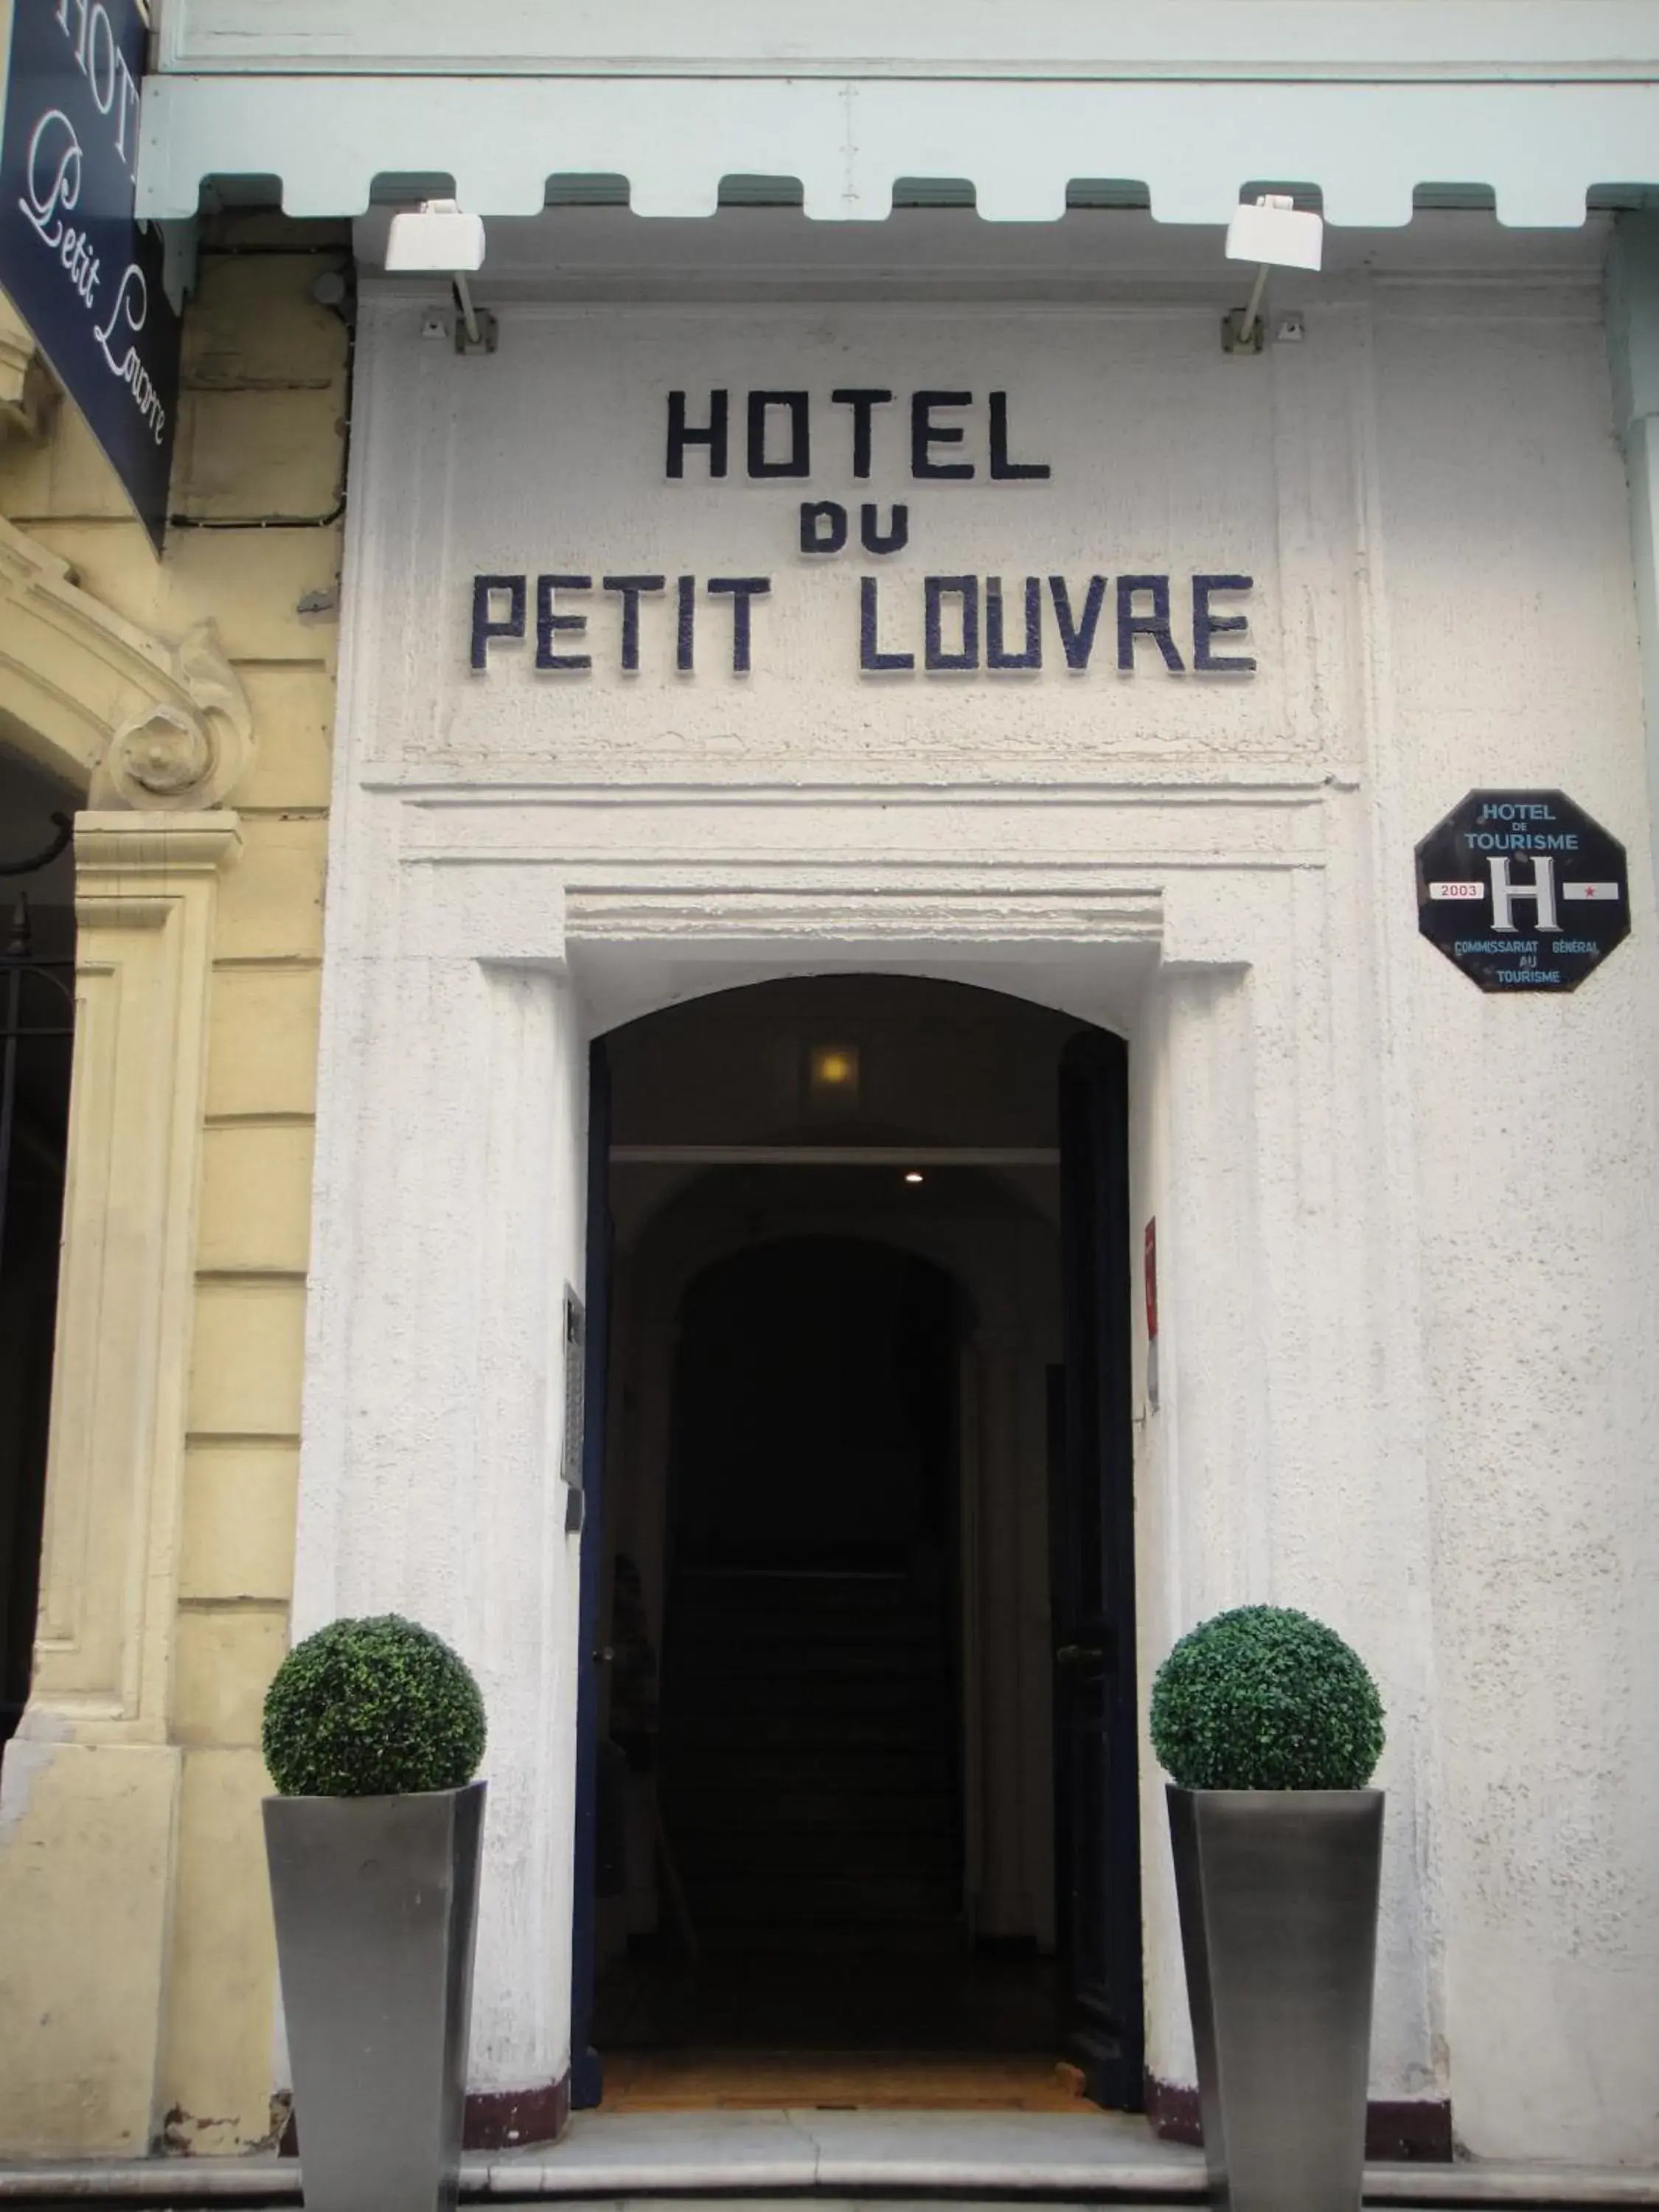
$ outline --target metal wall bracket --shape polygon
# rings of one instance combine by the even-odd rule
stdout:
[[[499,337],[497,318],[489,311],[475,306],[465,274],[457,272],[453,278],[453,288],[458,310],[453,325],[454,351],[461,355],[493,354],[497,350]]]
[[[477,334],[469,329],[466,319],[459,313],[454,319],[453,331],[454,349],[458,355],[492,355],[497,351],[499,338],[498,321],[495,314],[487,309],[475,308],[473,317]]]

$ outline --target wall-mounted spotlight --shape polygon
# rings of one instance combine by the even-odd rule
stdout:
[[[486,252],[484,228],[481,217],[463,212],[454,200],[435,199],[422,202],[417,210],[400,211],[392,217],[387,237],[386,266],[389,273],[445,273],[451,276],[460,319],[455,330],[456,351],[465,353],[495,352],[498,339],[495,315],[474,307],[466,276],[482,267]]]
[[[1290,195],[1269,194],[1238,206],[1228,226],[1224,252],[1229,258],[1257,263],[1256,276],[1247,305],[1224,316],[1222,339],[1224,350],[1231,353],[1260,353],[1266,339],[1261,308],[1270,269],[1278,266],[1316,270],[1322,266],[1323,219],[1317,212],[1297,210]]]

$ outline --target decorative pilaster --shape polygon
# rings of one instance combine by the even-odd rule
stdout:
[[[234,813],[85,812],[76,819],[77,1010],[38,1638],[31,1699],[0,1781],[0,2014],[39,2022],[0,2080],[0,2139],[16,2150],[141,2154],[149,2147],[164,2003],[180,1754],[168,1741],[212,944],[218,877],[241,846]],[[67,1969],[63,1929],[74,1925],[78,1966]]]
[[[584,1283],[587,1031],[574,993],[550,956],[537,964],[514,953],[547,920],[528,898],[476,900],[465,871],[438,872],[398,907],[399,948],[338,954],[342,985],[366,1010],[354,1065],[341,1066],[344,1027],[328,1038],[317,1187],[334,1223],[350,1216],[349,1261],[335,1244],[309,1279],[305,1411],[292,1620],[296,1638],[337,1615],[403,1611],[452,1640],[477,1673],[490,1719],[490,1808],[481,1879],[471,2062],[472,2090],[547,2112],[568,2071],[580,1539],[567,1528],[559,1470],[563,1419],[562,1289]],[[329,1105],[361,1080],[366,1111]]]

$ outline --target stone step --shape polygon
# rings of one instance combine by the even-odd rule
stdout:
[[[823,1878],[810,1870],[799,1877],[767,1878],[757,1875],[691,1876],[687,1881],[694,1925],[700,1929],[817,1927],[902,1927],[914,1922],[956,1925],[959,1911],[958,1883],[930,1870]]]
[[[909,1776],[893,1776],[883,1769],[860,1771],[854,1760],[839,1759],[830,1773],[819,1760],[786,1777],[757,1776],[710,1787],[680,1780],[663,1794],[682,1819],[707,1832],[749,1833],[757,1812],[763,1810],[768,1826],[780,1837],[791,1833],[795,1843],[809,1849],[815,1840],[833,1838],[835,1850],[843,1850],[848,1834],[895,1835],[948,1832],[955,1801],[945,1787],[914,1787]]]
[[[804,1786],[841,1793],[872,1788],[884,1794],[918,1790],[951,1790],[952,1765],[945,1751],[918,1748],[916,1730],[887,1724],[798,1727],[792,1741],[779,1741],[782,1729],[757,1741],[762,1733],[744,1724],[733,1741],[722,1741],[717,1730],[708,1730],[693,1760],[682,1751],[675,1787],[714,1793],[781,1791]]]
[[[1204,2175],[1199,2155],[1153,2142],[1142,2124],[1117,2114],[1068,2118],[978,2113],[846,2114],[793,2112],[617,2117],[580,2114],[562,2143],[494,2156],[469,2154],[463,2162],[461,2199],[511,2209],[559,2200],[575,2212],[709,2212],[738,2205],[750,2212],[914,2212],[917,2188],[961,2212],[980,2212],[1040,2200],[1048,2212],[1109,2203],[1125,2212],[1152,2212],[1204,2200]],[[94,2203],[185,2212],[205,2207],[295,2207],[301,2202],[299,2161],[262,2158],[15,2162],[0,2166],[0,2203],[60,2212]],[[1659,2170],[1471,2161],[1367,2167],[1364,2205],[1413,2212],[1617,2212],[1659,2206]]]
[[[792,1595],[769,1595],[763,1601],[740,1595],[726,1601],[700,1600],[696,1605],[678,1604],[673,1621],[677,1633],[694,1631],[699,1638],[723,1648],[741,1648],[776,1641],[817,1643],[836,1647],[852,1638],[895,1648],[924,1643],[938,1632],[940,1617],[937,1608],[922,1609],[899,1601],[890,1605],[851,1604],[819,1595],[805,1602]]]
[[[745,1929],[904,1929],[955,1930],[961,1908],[959,1820],[950,1753],[956,1733],[949,1640],[937,1599],[902,1574],[680,1572],[670,1590],[659,1761],[660,1808],[697,1929],[713,1944]]]
[[[689,1880],[752,1877],[757,1881],[781,1881],[791,1885],[832,1878],[860,1880],[908,1877],[950,1884],[957,1881],[960,1858],[952,1837],[939,1834],[938,1820],[864,1820],[811,1824],[780,1820],[747,1826],[736,1822],[693,1824],[670,1817],[670,1833],[675,1838],[680,1872]]]
[[[676,1647],[667,1667],[666,1694],[682,1696],[688,1704],[698,1703],[709,1683],[765,1680],[781,1674],[798,1684],[821,1679],[847,1679],[878,1682],[917,1681],[948,1686],[951,1680],[951,1662],[942,1638],[883,1639],[850,1636],[835,1640],[819,1638],[732,1639],[724,1644],[689,1636]]]

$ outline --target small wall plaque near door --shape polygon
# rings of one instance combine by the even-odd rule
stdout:
[[[564,1431],[560,1475],[567,1488],[566,1510],[566,1533],[579,1533],[584,1522],[583,1470],[585,1417],[586,1307],[568,1284],[564,1290],[563,1313],[564,1351]]]

